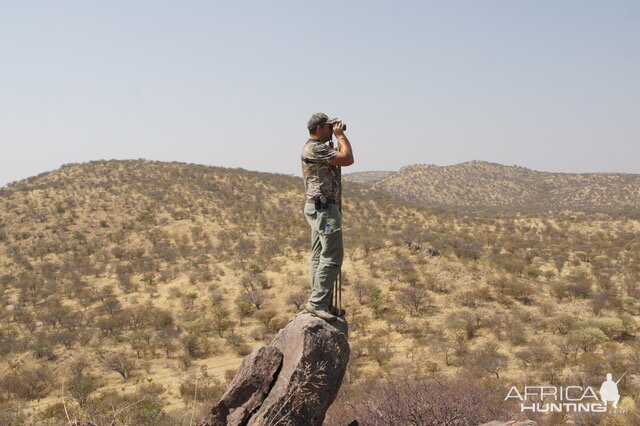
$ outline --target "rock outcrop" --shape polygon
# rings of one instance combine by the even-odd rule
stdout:
[[[287,325],[277,334],[269,346],[259,348],[246,357],[236,375],[219,402],[212,409],[209,416],[201,422],[200,426],[285,424],[292,425],[322,425],[327,410],[335,398],[341,385],[349,357],[348,328],[345,320],[341,318],[331,324],[306,312],[301,312],[291,319]]]
[[[269,391],[282,365],[283,354],[278,348],[267,346],[257,349],[245,358],[234,378],[216,406],[211,409],[209,424],[234,425],[245,425],[250,417],[261,405]]]

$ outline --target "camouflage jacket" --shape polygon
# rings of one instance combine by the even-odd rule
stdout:
[[[308,199],[313,198],[322,194],[340,204],[341,192],[340,166],[331,165],[330,161],[337,156],[338,151],[327,144],[309,140],[304,146],[302,152],[302,171],[306,195]]]

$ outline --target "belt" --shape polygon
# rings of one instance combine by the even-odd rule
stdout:
[[[315,204],[316,200],[316,198],[311,198],[313,199],[308,199],[307,198],[306,203]],[[328,204],[336,204],[336,203],[333,199],[327,198]]]

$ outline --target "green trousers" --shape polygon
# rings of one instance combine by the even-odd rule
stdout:
[[[327,310],[332,300],[333,286],[341,267],[343,259],[342,219],[340,210],[337,205],[331,204],[328,208],[317,210],[314,204],[305,203],[304,214],[311,228],[311,253],[309,261],[309,273],[311,292],[309,303],[315,309]]]

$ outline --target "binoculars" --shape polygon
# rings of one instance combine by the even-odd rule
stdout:
[[[343,130],[347,131],[347,125],[340,120],[338,120],[331,123],[330,124],[342,123],[343,127]]]

